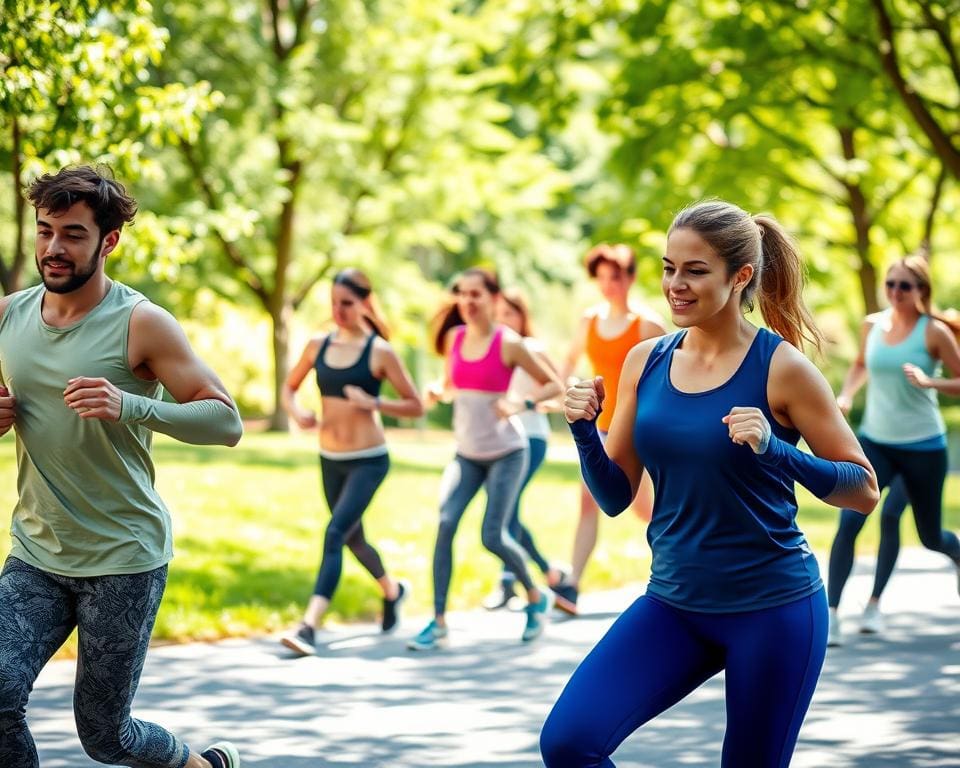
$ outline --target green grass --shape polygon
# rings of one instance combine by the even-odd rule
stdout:
[[[237,449],[186,446],[159,436],[155,448],[159,488],[174,518],[176,554],[155,633],[157,640],[178,641],[264,633],[295,623],[313,586],[328,511],[321,496],[314,435],[247,434]],[[439,475],[453,451],[449,433],[396,431],[390,434],[392,469],[363,520],[369,539],[377,546],[389,571],[411,581],[413,590],[407,613],[428,614],[432,595],[430,569],[437,514]],[[523,513],[543,552],[565,561],[569,558],[578,505],[578,471],[567,435],[554,435],[548,460],[525,494]],[[642,525],[630,512],[617,519],[601,521],[601,539],[583,585],[586,590],[616,586],[648,576],[649,556]],[[482,493],[465,514],[455,545],[455,570],[450,599],[451,610],[476,606],[496,582],[500,563],[479,544]],[[347,553],[342,581],[332,604],[331,620],[372,619],[379,614],[380,598],[375,584]],[[802,493],[800,523],[823,564],[835,529],[836,511]],[[0,509],[11,510],[14,503],[16,475],[13,439],[0,440]],[[950,528],[960,528],[960,476],[949,478],[945,519]],[[875,552],[878,525],[870,519],[858,543],[861,553]],[[912,525],[904,523],[904,544],[918,543]],[[0,555],[5,555],[9,541],[0,541]]]

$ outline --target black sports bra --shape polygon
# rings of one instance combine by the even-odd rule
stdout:
[[[342,368],[329,366],[325,362],[324,358],[333,333],[326,336],[317,354],[314,367],[316,372],[317,383],[322,396],[345,397],[343,389],[345,385],[352,385],[360,387],[366,393],[374,397],[380,396],[381,381],[373,376],[370,366],[370,356],[376,334],[370,334],[357,361],[351,366]]]

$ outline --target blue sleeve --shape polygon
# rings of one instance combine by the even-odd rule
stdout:
[[[612,517],[616,516],[629,506],[633,499],[634,493],[627,475],[608,455],[601,441],[594,421],[579,420],[569,424],[578,451],[583,478],[594,499],[605,514]]]
[[[826,460],[805,452],[771,434],[766,450],[756,456],[762,464],[777,467],[791,479],[801,484],[820,499],[825,499],[833,494],[861,487],[868,482],[868,472],[864,467],[851,462]]]

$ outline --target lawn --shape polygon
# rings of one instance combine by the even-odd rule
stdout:
[[[280,435],[248,432],[236,449],[186,446],[159,435],[155,447],[159,488],[174,518],[176,553],[154,637],[160,640],[210,639],[275,631],[297,621],[314,582],[327,513],[320,491],[314,434]],[[432,596],[430,573],[440,472],[453,453],[449,433],[396,431],[390,433],[392,469],[364,519],[368,537],[378,547],[389,570],[413,584],[407,614],[428,614]],[[547,461],[526,493],[523,513],[544,552],[568,561],[576,518],[578,470],[568,436],[555,434]],[[618,519],[601,521],[601,540],[584,582],[584,589],[600,589],[646,578],[650,559],[641,523],[628,512]],[[481,502],[476,499],[464,518],[455,545],[455,570],[451,593],[451,610],[476,606],[497,581],[498,563],[479,542]],[[379,594],[374,584],[348,553],[341,584],[333,603],[331,620],[371,619],[379,613]],[[799,520],[823,566],[835,527],[836,511],[803,493]],[[15,462],[12,435],[0,440],[0,509],[11,510],[15,497]],[[948,485],[946,521],[954,529],[960,528],[960,477],[952,475]],[[865,554],[876,548],[877,523],[870,520],[858,543]],[[904,544],[918,543],[912,525],[904,523]],[[3,537],[0,553],[5,555],[9,541]]]

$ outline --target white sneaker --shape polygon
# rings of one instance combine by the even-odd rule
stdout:
[[[865,608],[860,621],[860,633],[865,634],[878,635],[883,633],[884,629],[884,624],[883,617],[879,609],[878,603],[872,602],[868,602]]]
[[[829,617],[828,632],[827,647],[836,647],[841,646],[843,642],[839,618],[835,610],[829,610]]]

